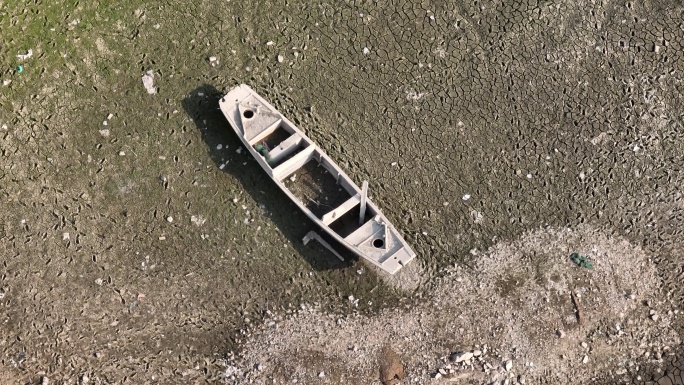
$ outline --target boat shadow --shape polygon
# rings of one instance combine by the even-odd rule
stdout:
[[[267,175],[257,162],[244,156],[247,150],[243,148],[243,155],[236,155],[235,149],[244,147],[219,108],[219,100],[224,94],[213,86],[204,84],[189,93],[182,101],[182,106],[186,113],[193,121],[207,147],[208,154],[217,168],[234,176],[257,204],[261,205],[270,213],[269,217],[291,243],[298,253],[317,271],[343,269],[351,266],[359,259],[326,234],[293,203],[288,198]],[[314,241],[304,245],[302,238],[312,229],[320,235],[345,259],[341,262],[335,255]],[[216,147],[220,144],[230,147],[230,152]]]

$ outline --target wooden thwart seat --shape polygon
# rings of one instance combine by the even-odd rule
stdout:
[[[295,151],[299,148],[302,141],[302,137],[298,134],[293,134],[287,139],[282,142],[276,147],[272,149],[269,153],[271,162],[274,164],[280,163],[278,162]]]
[[[284,162],[280,165],[273,169],[273,176],[276,180],[281,181],[306,164],[310,160],[312,159],[315,150],[315,146],[309,146],[291,158]]]
[[[355,194],[357,195],[353,196],[336,208],[332,210],[323,216],[320,220],[326,225],[328,225],[334,221],[339,218],[360,203],[360,194]]]

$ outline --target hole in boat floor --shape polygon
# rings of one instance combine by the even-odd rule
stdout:
[[[284,184],[313,214],[320,218],[324,215],[348,200],[351,196],[341,185],[337,184],[337,180],[335,176],[328,172],[324,166],[320,165],[317,160],[312,159],[299,169],[291,176],[283,180]]]

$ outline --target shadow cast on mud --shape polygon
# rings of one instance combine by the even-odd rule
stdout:
[[[276,185],[267,175],[256,161],[241,162],[236,161],[227,163],[222,171],[230,173],[240,181],[245,190],[257,203],[262,204],[271,214],[270,218],[292,244],[299,254],[317,271],[348,268],[359,258],[349,252],[327,235],[296,206]],[[231,148],[244,147],[219,109],[219,101],[223,94],[213,86],[204,84],[193,91],[181,102],[185,112],[191,117],[207,147],[209,155],[217,168],[226,162],[226,151],[217,149],[217,144],[226,144]],[[320,253],[321,247],[314,241],[304,246],[302,239],[309,230],[314,230],[327,241],[344,257],[345,261],[341,261],[330,252]],[[261,192],[268,191],[266,195]]]

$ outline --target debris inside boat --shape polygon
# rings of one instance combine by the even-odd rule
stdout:
[[[395,273],[416,257],[415,253],[391,223],[368,197],[368,183],[364,181],[362,189],[358,187],[330,157],[298,128],[249,87],[243,84],[229,91],[220,101],[220,109],[247,149],[276,184],[298,207],[326,233],[346,248],[390,274]],[[305,244],[314,238],[341,258],[337,252],[315,232],[309,232],[304,239]]]

